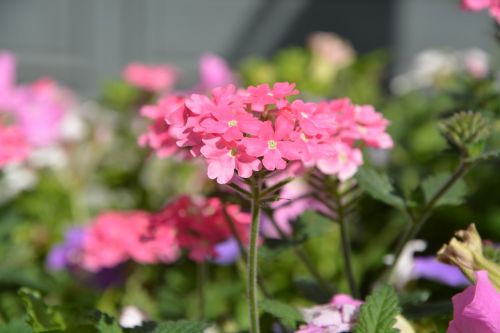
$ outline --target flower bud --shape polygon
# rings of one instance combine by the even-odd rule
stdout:
[[[442,246],[442,247],[438,252],[437,257],[440,261],[457,266],[472,282],[476,281],[475,271],[483,270],[487,270],[492,282],[499,291],[500,289],[500,266],[494,262],[485,258],[482,249],[482,240],[474,224],[472,224],[465,230],[461,230],[455,233],[455,237],[451,239],[449,243]]]

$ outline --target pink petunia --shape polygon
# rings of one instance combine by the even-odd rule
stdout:
[[[471,332],[492,333],[500,332],[500,292],[495,289],[488,277],[487,271],[477,271],[476,276],[477,280],[475,285],[469,287],[464,291],[456,295],[452,298],[454,310],[453,313],[453,320],[451,321],[447,331],[449,333],[467,333]]]
[[[243,143],[249,155],[257,157],[263,157],[262,162],[264,167],[268,170],[272,171],[276,169],[281,170],[286,167],[286,163],[285,159],[291,161],[300,159],[300,151],[301,145],[289,140],[291,132],[295,129],[293,123],[279,115],[275,122],[274,130],[271,121],[266,121],[262,124],[260,129],[256,138],[244,138]]]

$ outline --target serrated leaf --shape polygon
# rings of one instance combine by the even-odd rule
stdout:
[[[397,333],[399,330],[392,328],[396,322],[396,316],[400,314],[400,309],[398,301],[398,297],[393,287],[385,285],[377,290],[371,295],[367,297],[366,302],[361,307],[355,328],[354,333]]]
[[[394,192],[394,188],[386,174],[381,174],[374,170],[369,168],[364,167],[358,170],[356,177],[361,188],[372,197],[396,208],[403,210],[405,209],[405,201],[399,196],[393,193]]]
[[[201,333],[210,326],[208,323],[197,321],[180,320],[178,321],[166,322],[159,324],[152,333]]]
[[[304,321],[302,314],[295,308],[287,304],[275,300],[265,299],[261,301],[260,300],[259,305],[262,310],[263,311],[272,315],[281,321],[282,324],[290,328],[296,328],[297,324]]]
[[[452,187],[436,202],[435,207],[445,205],[458,205],[462,203],[466,194],[466,186],[464,181],[461,179],[454,183]],[[450,174],[448,173],[440,173],[430,177],[426,179],[422,182],[421,187],[423,191],[426,202],[429,202],[438,192],[443,185],[449,180]]]
[[[47,306],[43,301],[39,292],[26,288],[20,288],[19,294],[25,306],[28,316],[28,323],[32,328],[34,332],[44,332],[52,330],[65,330],[65,325],[64,320],[60,312],[51,307]]]

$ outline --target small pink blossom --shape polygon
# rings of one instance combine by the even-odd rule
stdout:
[[[0,123],[0,168],[8,164],[17,162],[21,162],[28,158],[30,153],[31,149],[23,132],[22,129],[17,126],[5,126]]]
[[[302,325],[296,333],[321,333],[325,332],[330,333],[339,333],[351,331],[355,324],[360,307],[363,302],[358,300],[352,299],[349,295],[340,294],[334,296],[329,304],[317,306],[302,310],[307,325]]]
[[[179,152],[179,148],[177,145],[177,139],[175,139],[176,132],[184,122],[182,111],[184,107],[184,98],[179,96],[169,96],[159,101],[158,105],[147,105],[142,107],[140,112],[142,116],[146,117],[154,121],[148,128],[147,132],[139,137],[138,143],[142,146],[148,146],[156,152],[158,157],[169,157]]]
[[[300,145],[290,140],[290,134],[293,130],[294,126],[292,122],[281,116],[276,119],[274,130],[271,122],[267,121],[262,124],[256,138],[244,138],[243,141],[249,155],[257,157],[263,157],[262,161],[263,165],[266,169],[271,171],[276,169],[281,170],[285,169],[286,165],[285,159],[290,161],[300,159]]]
[[[170,90],[174,85],[177,78],[177,70],[171,66],[167,65],[149,65],[137,62],[133,62],[126,66],[123,71],[123,76],[124,80],[133,85],[142,89],[158,93]]]
[[[254,171],[260,170],[261,162],[254,157],[247,154],[244,145],[226,141],[220,138],[213,138],[204,140],[205,145],[201,149],[202,155],[207,159],[208,167],[208,177],[211,179],[217,179],[218,183],[223,184],[227,183],[233,178],[235,170],[238,172],[238,176],[244,178],[250,177]]]
[[[449,333],[467,333],[471,332],[492,333],[500,332],[500,292],[495,289],[488,277],[487,271],[477,271],[476,276],[477,280],[475,285],[469,287],[464,291],[456,295],[452,298],[454,310],[453,318],[447,331]]]

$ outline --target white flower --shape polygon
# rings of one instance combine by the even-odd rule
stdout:
[[[128,328],[132,328],[137,326],[141,326],[144,320],[145,322],[146,318],[146,317],[137,307],[133,306],[125,306],[122,310],[119,320],[119,323],[121,327]]]
[[[425,250],[428,244],[425,241],[416,239],[408,242],[405,246],[395,266],[389,281],[392,284],[398,289],[402,289],[406,284],[406,283],[412,279],[412,275],[414,263],[414,252],[421,252]],[[391,265],[395,259],[393,254],[384,256],[384,263],[387,265]]]

